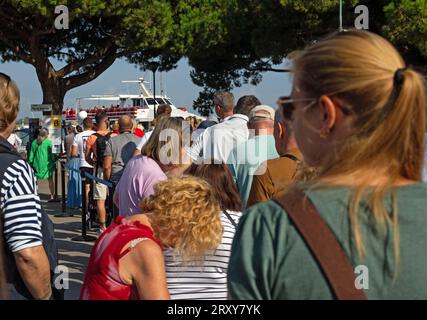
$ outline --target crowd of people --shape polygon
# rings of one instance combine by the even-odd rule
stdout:
[[[293,88],[289,96],[280,96],[274,109],[252,95],[243,96],[236,102],[231,92],[220,91],[213,95],[214,114],[204,121],[171,117],[171,106],[160,104],[150,131],[144,132],[129,115],[122,115],[113,129],[105,112],[97,113],[95,120],[85,118],[81,127],[72,121],[65,141],[69,172],[67,204],[72,207],[81,207],[81,192],[85,193],[87,201],[94,199],[99,222],[98,238],[92,250],[80,296],[84,300],[111,299],[388,299],[427,298],[424,248],[427,244],[426,219],[427,194],[426,173],[426,85],[422,75],[406,65],[399,53],[387,40],[371,32],[352,30],[334,34],[296,54],[293,63]],[[46,244],[49,233],[44,224],[47,218],[37,193],[37,179],[51,179],[50,145],[43,131],[33,143],[27,164],[6,140],[12,132],[19,109],[19,90],[9,76],[0,73],[0,152],[5,161],[0,161],[2,237],[7,252],[0,262],[9,267],[0,268],[0,285],[10,297],[49,299],[56,294],[51,286],[52,246]],[[89,179],[81,191],[81,180],[87,173],[115,184],[114,194],[103,184],[96,182],[91,193]],[[369,284],[356,287],[354,268],[364,265],[369,271]],[[120,214],[114,221],[108,222],[107,197],[111,197]],[[44,167],[32,165],[38,156]]]

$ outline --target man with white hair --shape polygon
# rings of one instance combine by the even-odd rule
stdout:
[[[251,189],[247,204],[247,208],[258,203],[270,200],[281,192],[291,183],[298,178],[300,172],[298,172],[301,167],[303,157],[297,145],[291,124],[291,120],[294,107],[291,103],[287,103],[286,100],[289,100],[288,96],[278,101],[278,108],[275,113],[274,136],[276,145],[276,149],[281,158],[270,159],[261,165],[264,173],[254,175]]]
[[[243,207],[245,209],[251,188],[253,177],[256,174],[261,174],[263,170],[257,170],[262,163],[266,160],[279,157],[275,147],[275,141],[273,136],[274,122],[274,109],[266,105],[259,105],[252,109],[249,114],[248,128],[250,133],[250,139],[234,148],[231,152],[228,158],[227,163],[236,181],[241,197]]]

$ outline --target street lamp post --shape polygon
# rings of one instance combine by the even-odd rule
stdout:
[[[155,74],[159,66],[159,63],[154,61],[148,64],[148,69],[152,71],[153,73],[153,89],[154,107],[154,117],[156,117],[157,109],[156,91],[156,87]]]

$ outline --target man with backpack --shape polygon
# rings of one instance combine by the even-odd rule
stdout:
[[[103,161],[107,142],[112,137],[112,133],[109,129],[108,117],[106,113],[102,112],[97,114],[95,118],[98,131],[88,138],[86,148],[86,161],[94,167],[94,173],[98,179],[104,179],[103,168]],[[108,192],[108,187],[105,185],[97,182],[94,187],[93,198],[96,202],[96,208],[100,224],[100,228],[97,233],[100,234],[106,229],[106,209],[105,204]]]

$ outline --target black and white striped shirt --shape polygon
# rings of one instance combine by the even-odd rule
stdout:
[[[7,245],[12,252],[17,252],[27,248],[42,245],[41,220],[41,206],[40,199],[37,193],[37,186],[33,171],[27,162],[23,160],[17,160],[8,167],[1,182],[0,191],[0,210],[4,217],[4,223],[3,230]]]
[[[192,299],[196,300],[219,299],[227,299],[227,272],[233,238],[236,230],[234,226],[223,212],[221,218],[224,229],[222,240],[220,245],[213,255],[206,256],[202,265],[193,263],[189,263],[183,264],[179,256],[174,258],[170,249],[164,251],[167,280],[168,289],[172,299]],[[241,212],[235,212],[227,211],[237,225],[241,216]]]

